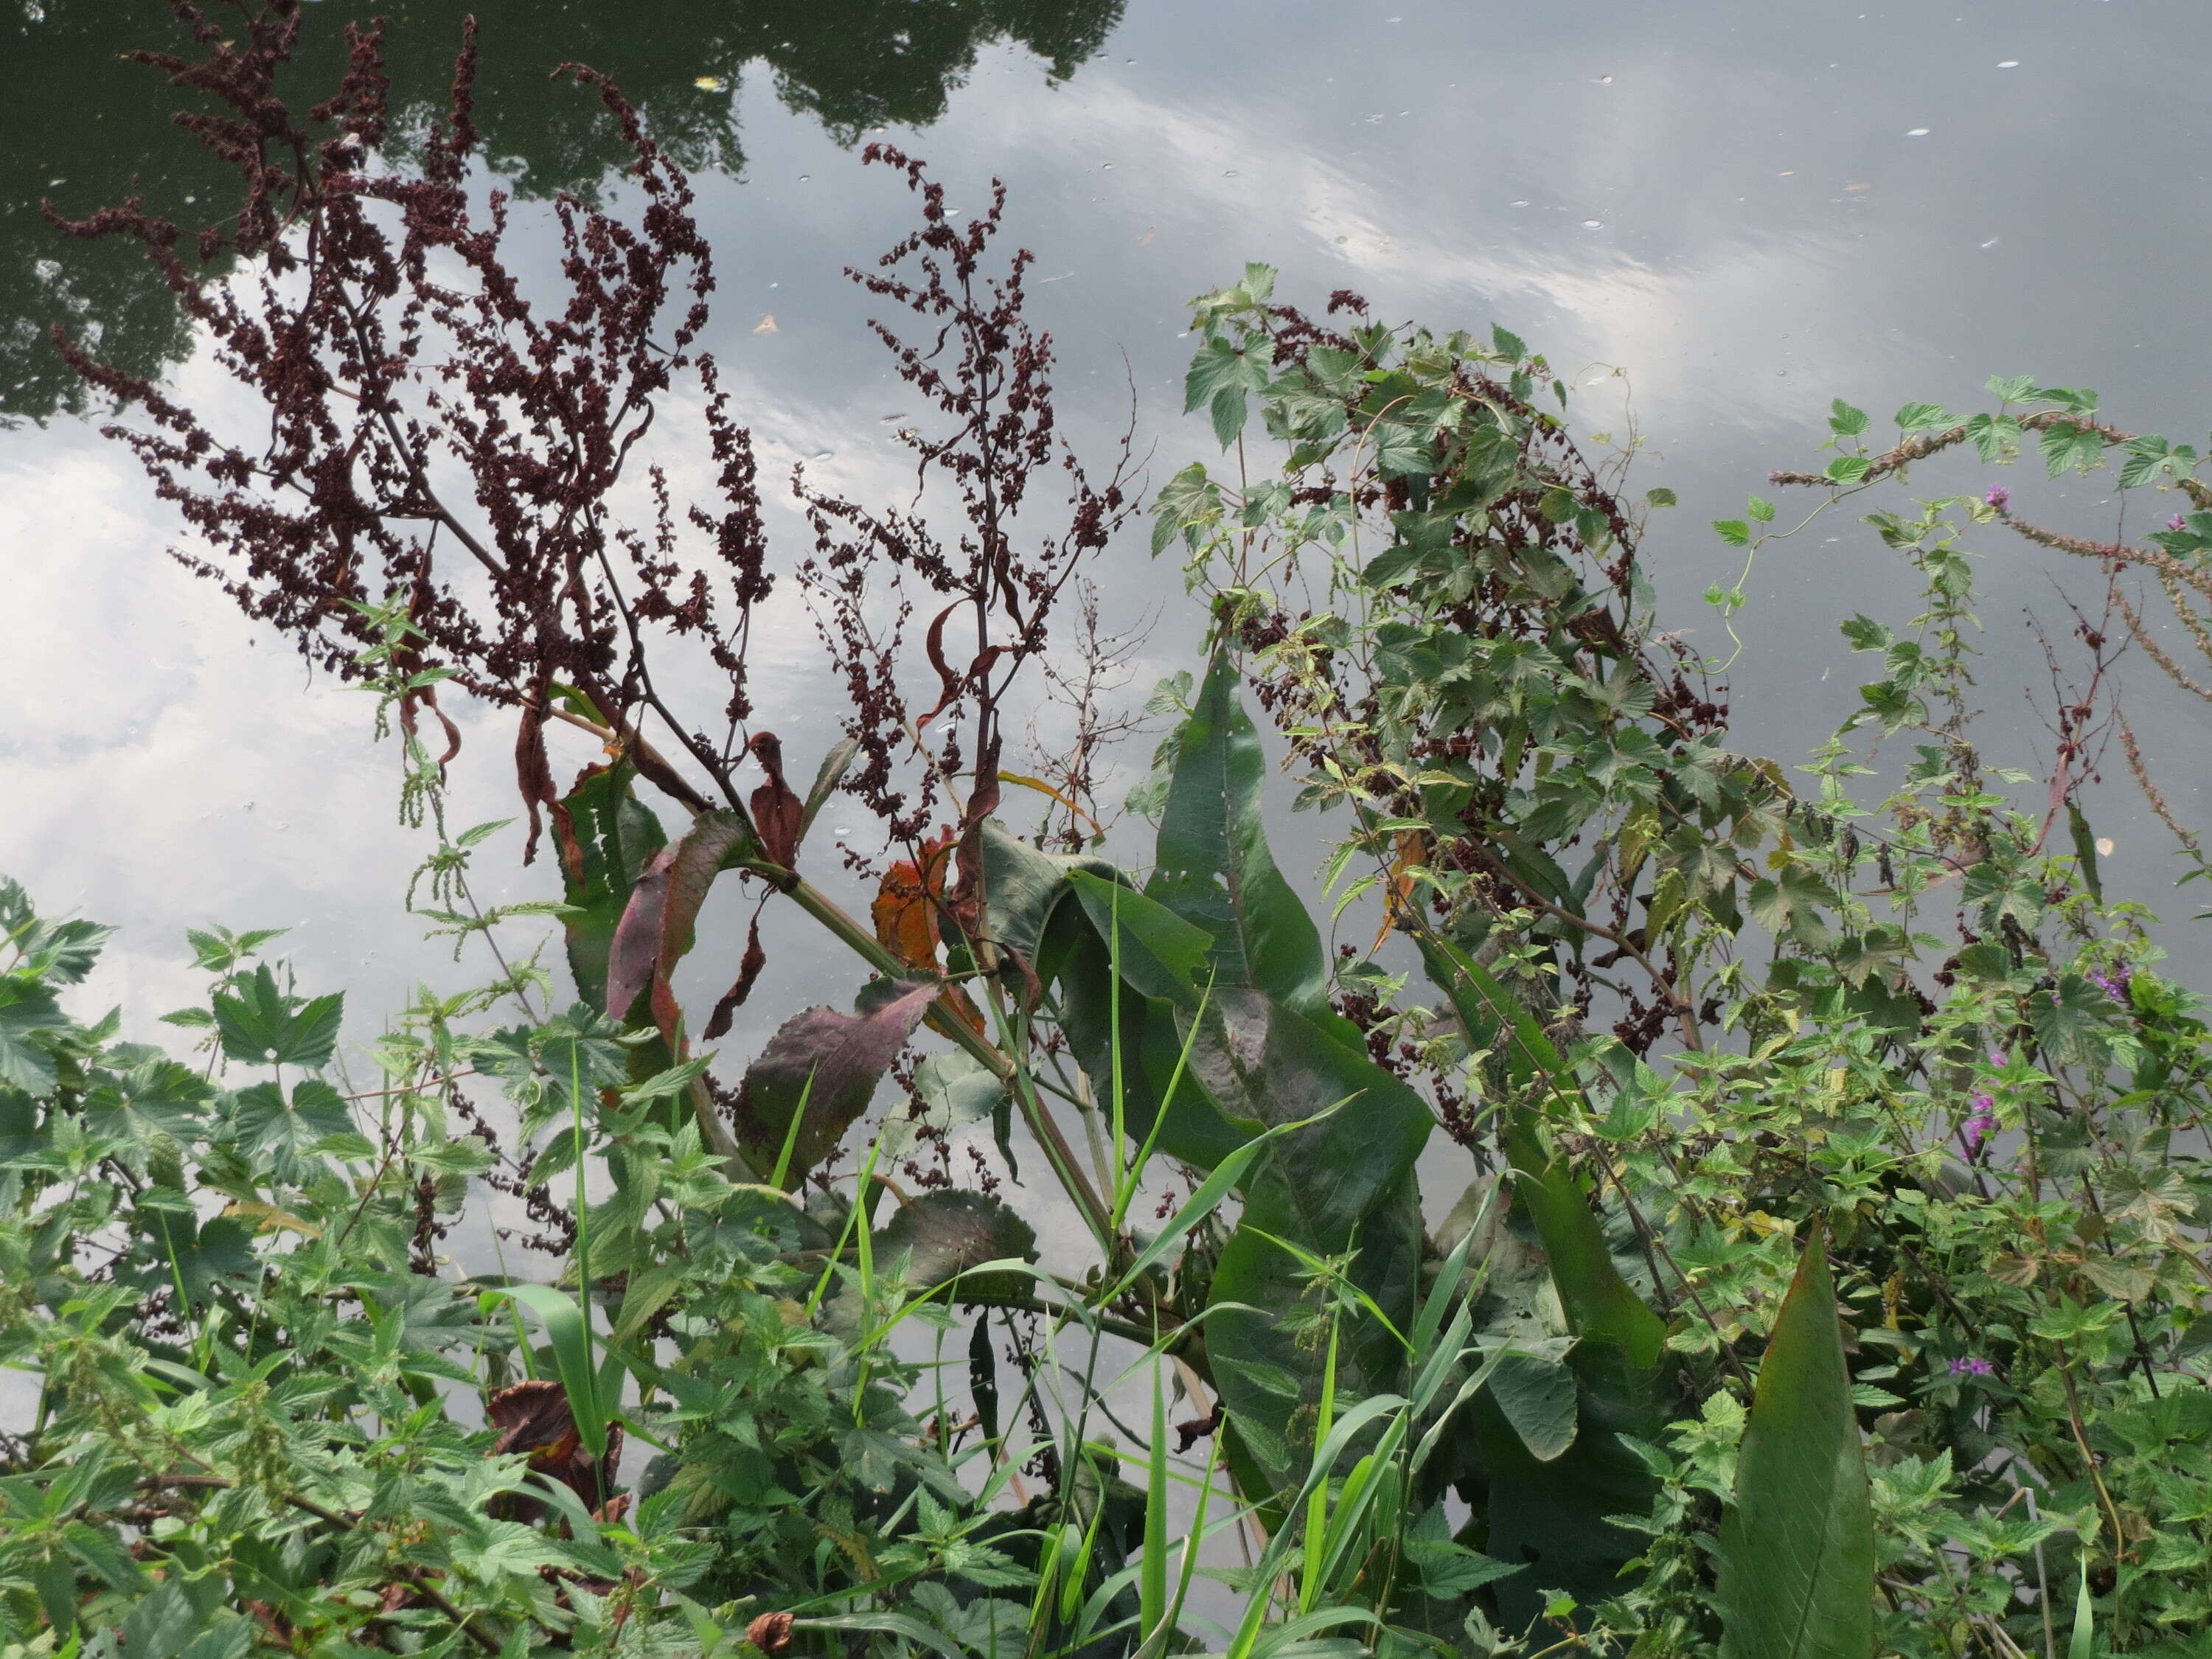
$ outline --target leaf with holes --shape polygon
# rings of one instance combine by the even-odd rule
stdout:
[[[225,1056],[244,1063],[289,1065],[313,1070],[326,1065],[332,1056],[343,1012],[342,993],[307,1000],[279,990],[270,969],[264,965],[234,981],[235,992],[217,992],[211,1000]]]

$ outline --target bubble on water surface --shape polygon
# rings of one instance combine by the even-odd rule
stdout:
[[[2021,60],[2002,60],[1996,66],[2001,69],[2009,69],[2021,67]]]
[[[1593,218],[1581,222],[1582,227],[1585,228],[1602,228],[1602,221]]]
[[[1920,137],[1929,136],[1930,129],[1921,127],[1909,130],[1905,136],[1911,137]]]

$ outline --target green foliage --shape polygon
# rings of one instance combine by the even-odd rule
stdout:
[[[1775,1321],[1742,1443],[1735,1501],[1720,1536],[1717,1597],[1726,1632],[1724,1656],[1859,1659],[1872,1648],[1875,1585],[1874,1529],[1864,1458],[1825,1245],[1816,1231]]]
[[[2082,629],[2054,775],[1993,769],[1972,742],[1973,534],[1996,520],[2062,550],[2110,553],[2021,523],[2002,492],[1872,514],[1868,524],[1918,572],[1923,603],[1902,625],[1856,617],[1844,632],[1881,665],[1796,789],[1779,765],[1730,751],[1698,663],[1656,631],[1615,462],[1589,464],[1534,397],[1550,376],[1518,343],[1355,323],[1340,334],[1238,287],[1198,302],[1206,351],[1265,362],[1236,482],[1192,467],[1159,496],[1158,547],[1176,546],[1285,740],[1303,803],[1345,813],[1326,875],[1342,916],[1362,902],[1412,942],[1443,1006],[1424,1008],[1383,961],[1342,965],[1338,993],[1419,1079],[1441,1121],[1512,1198],[1476,1330],[1549,1329],[1577,1377],[1576,1433],[1567,1443],[1528,1396],[1485,1398],[1455,1474],[1483,1548],[1538,1565],[1484,1598],[1500,1620],[1653,1655],[1716,1651],[1720,1604],[1756,1619],[1791,1595],[1840,1652],[2030,1651],[2070,1622],[2071,1589],[2086,1563],[2099,1635],[2115,1651],[2179,1652],[2204,1620],[2199,1413],[2209,1409],[2201,1329],[2208,1172],[2197,1147],[2203,1027],[2193,997],[2158,976],[2142,909],[2114,896],[2078,792],[2108,697],[2109,631],[2135,625],[2123,593]],[[2096,423],[2094,395],[2020,380],[1993,387],[2007,406],[1978,421],[1908,404],[1893,449],[1866,448],[1869,417],[1838,401],[1821,471],[1774,477],[1840,501],[1954,443],[2005,459],[2032,433],[2062,471],[2120,448],[2137,477],[2209,496],[2168,447]],[[1820,1446],[1752,1399],[1751,1379],[1806,1367],[1819,1323],[1778,1326],[1776,1312],[1834,1300],[1844,1322],[1828,1331]],[[1757,495],[1718,532],[1750,556],[1798,527]],[[2125,556],[2192,604],[2203,580],[2195,549]],[[1835,1291],[1784,1297],[1808,1237],[1826,1235]],[[1775,1472],[1819,1455],[1871,1472],[1870,1495]],[[1861,731],[1911,744],[1886,786],[1852,748]],[[1515,1238],[1541,1249],[1551,1298],[1515,1293]],[[1819,1568],[1750,1558],[1811,1536],[1829,1552]],[[1279,474],[1255,461],[1252,424],[1282,443]],[[1736,1651],[1788,1651],[1746,1624]]]
[[[1155,552],[1177,548],[1213,623],[1204,665],[1162,682],[1153,708],[1173,722],[1139,797],[1159,826],[1148,866],[1029,842],[992,817],[997,750],[957,836],[905,847],[865,929],[799,872],[799,844],[865,745],[848,738],[800,801],[766,732],[744,745],[769,781],[714,804],[611,711],[550,680],[537,688],[608,751],[556,797],[537,726],[525,725],[524,792],[560,866],[561,899],[482,908],[469,880],[503,826],[448,830],[441,772],[414,730],[441,683],[400,598],[368,607],[360,671],[402,738],[404,821],[436,836],[407,901],[459,947],[556,917],[575,998],[562,1009],[533,954],[483,986],[418,998],[365,1043],[338,994],[307,994],[258,932],[192,933],[205,998],[161,1018],[197,1049],[173,1056],[75,1011],[107,931],[0,893],[0,1356],[39,1393],[0,1469],[0,1650],[9,1656],[420,1653],[1113,1655],[1936,1655],[2201,1652],[2212,1615],[2212,1324],[2204,1321],[2209,1032],[2196,996],[2160,974],[2144,910],[2112,892],[2081,792],[2109,705],[2109,630],[2148,634],[2116,588],[2044,775],[1992,767],[1972,739],[1974,545],[1992,525],[2150,574],[2179,610],[2211,593],[2212,499],[2193,451],[2104,425],[2093,392],[2002,380],[1982,416],[1908,404],[1880,453],[1863,410],[1833,402],[1820,470],[1773,477],[1834,505],[1954,447],[2009,464],[2033,438],[2051,477],[2121,458],[2123,489],[2179,489],[2194,507],[2143,550],[2075,545],[1990,495],[1896,504],[1866,520],[1922,583],[1917,615],[1842,623],[1871,675],[1807,767],[1737,753],[1705,663],[1658,629],[1636,543],[1666,489],[1626,495],[1626,456],[1586,457],[1557,376],[1519,337],[1304,318],[1257,264],[1200,300],[1186,401],[1238,455],[1234,480],[1193,465],[1155,498]],[[673,982],[725,875],[794,906],[857,957],[852,1007],[803,1011],[716,1077]],[[1327,932],[1268,847],[1267,755],[1247,698],[1275,721],[1300,806],[1329,813]],[[1796,529],[1757,495],[1716,532],[1749,560]],[[1418,1176],[1448,1153],[1474,1179],[1432,1235]],[[634,789],[643,776],[690,812],[672,834]],[[949,1138],[973,1127],[974,1184],[953,1185]]]

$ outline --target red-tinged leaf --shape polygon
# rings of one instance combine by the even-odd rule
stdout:
[[[571,881],[580,882],[584,878],[582,854],[567,822],[568,816],[556,789],[544,738],[544,714],[537,706],[526,706],[518,732],[515,754],[518,786],[526,808],[529,826],[523,860],[526,866],[532,862],[543,827],[541,808],[552,812],[566,872]]]
[[[878,941],[908,966],[929,972],[935,970],[939,936],[935,913],[941,900],[951,838],[950,831],[921,844],[917,860],[900,860],[888,869],[871,904],[872,921]]]
[[[771,732],[762,732],[752,737],[747,749],[766,773],[768,780],[753,792],[749,805],[763,853],[769,861],[787,869],[794,868],[805,807],[787,785],[782,771],[780,740]]]
[[[928,660],[940,675],[940,696],[937,703],[916,720],[916,731],[922,731],[957,697],[963,687],[963,678],[951,670],[943,653],[943,633],[946,622],[965,601],[955,601],[934,617],[926,633],[925,642]]]
[[[981,932],[985,900],[984,827],[999,808],[1001,794],[996,766],[996,741],[979,763],[956,853],[953,885],[940,908],[962,933],[973,939]]]
[[[726,857],[750,842],[744,822],[732,812],[702,812],[679,841],[657,853],[641,872],[618,926],[610,953],[608,1012],[618,1019],[627,1014],[639,993],[651,988],[653,1018],[673,1049],[679,1013],[669,982],[674,967],[696,943],[696,920]]]
[[[702,1033],[706,1041],[716,1041],[729,1031],[735,1012],[747,1000],[765,964],[765,953],[759,939],[759,918],[757,911],[749,928],[747,946],[742,960],[738,979],[718,1002]]]
[[[530,1469],[568,1485],[589,1510],[607,1503],[621,1452],[622,1431],[618,1425],[609,1425],[606,1455],[596,1462],[583,1447],[566,1389],[559,1381],[543,1379],[518,1382],[495,1393],[487,1405],[487,1417],[501,1431],[492,1449],[494,1455],[526,1453]],[[532,1521],[544,1513],[544,1505],[517,1494],[512,1498],[516,1520]]]
[[[793,1140],[787,1181],[791,1186],[835,1148],[847,1129],[866,1111],[878,1081],[890,1067],[941,989],[933,981],[915,980],[878,985],[876,996],[864,996],[864,1012],[852,1016],[823,1006],[806,1009],[782,1025],[745,1074],[736,1115],[738,1139],[769,1165],[780,1152],[803,1098],[805,1110]]]
[[[654,853],[638,877],[615,932],[608,957],[606,1010],[611,1018],[625,1024],[634,1002],[653,982],[676,847],[665,847]]]

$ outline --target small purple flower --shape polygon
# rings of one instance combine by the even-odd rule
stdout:
[[[1985,1092],[1978,1092],[1972,1097],[1976,1109],[1965,1124],[1967,1152],[1970,1158],[1978,1152],[1984,1139],[1996,1127],[1996,1104],[1992,1097]]]
[[[1990,1376],[1994,1372],[1993,1364],[1984,1358],[1972,1356],[1952,1358],[1949,1362],[1949,1373],[1954,1376],[1969,1376],[1979,1377]]]
[[[2002,484],[1990,486],[1985,496],[1986,504],[2001,513],[2008,509],[2010,496],[2008,489]]]
[[[2010,1063],[2008,1057],[2001,1052],[1992,1050],[1989,1055],[1989,1060],[1992,1066],[2001,1069],[2008,1068]]]
[[[2167,522],[2166,528],[2172,532],[2183,532],[2188,528],[2186,519],[2183,514],[2177,513]]]
[[[2118,964],[2112,976],[2093,971],[2089,976],[2113,1001],[2124,1005],[2130,1001],[2129,988],[2132,971],[2129,963]]]

